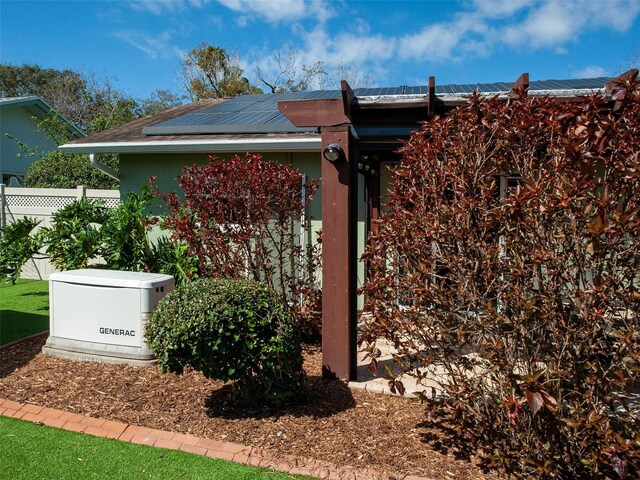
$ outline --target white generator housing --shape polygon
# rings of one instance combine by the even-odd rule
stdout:
[[[173,276],[160,274],[92,269],[82,269],[50,274],[49,282],[50,314],[50,335],[43,349],[44,353],[71,359],[110,363],[126,363],[134,365],[149,365],[155,363],[154,355],[145,343],[143,336],[144,329],[151,313],[161,299],[174,288],[175,282]]]

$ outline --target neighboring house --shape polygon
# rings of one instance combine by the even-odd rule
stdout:
[[[21,144],[40,153],[45,153],[56,149],[58,145],[45,132],[38,129],[38,122],[48,116],[55,115],[56,111],[39,97],[31,96],[29,97],[16,97],[0,98],[0,183],[8,185],[13,176],[22,183],[28,166],[40,158],[36,156],[26,156]],[[80,138],[86,136],[64,117],[60,116],[73,138]]]
[[[513,88],[528,88],[528,95],[547,95],[566,100],[598,91],[604,93],[608,78],[538,81],[530,82],[525,73],[514,84],[504,83],[436,86],[432,76],[428,86],[360,89],[353,90],[343,81],[341,90],[242,96],[224,101],[208,100],[183,106],[60,146],[63,152],[92,154],[106,152],[120,154],[120,194],[138,190],[150,175],[158,177],[158,184],[163,191],[178,190],[176,179],[183,165],[205,162],[209,155],[223,157],[237,153],[259,152],[266,158],[289,164],[299,169],[309,178],[322,178],[321,188],[307,214],[312,219],[312,229],[323,229],[323,362],[325,373],[345,379],[355,378],[356,287],[365,277],[365,266],[357,260],[364,249],[368,232],[375,229],[391,179],[387,167],[400,160],[396,151],[403,139],[423,121],[436,114],[442,114],[465,103],[475,90],[484,95],[511,97]]]

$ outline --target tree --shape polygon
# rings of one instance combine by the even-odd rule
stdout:
[[[150,116],[168,109],[174,108],[180,106],[184,98],[184,96],[177,95],[168,90],[157,89],[151,94],[149,98],[145,99],[141,102],[141,116]]]
[[[363,289],[367,299],[363,341],[384,337],[395,347],[399,370],[417,378],[426,388],[422,396],[428,403],[429,426],[441,426],[458,437],[450,442],[477,454],[489,464],[502,466],[520,478],[637,478],[640,471],[640,419],[625,397],[640,383],[640,319],[640,196],[640,95],[636,70],[616,83],[611,101],[597,94],[578,103],[521,95],[507,101],[473,95],[468,104],[426,123],[404,144],[402,163],[394,173],[394,191],[365,257],[370,261],[370,279]],[[391,388],[402,387],[389,369]],[[372,368],[380,351],[371,347]]]
[[[307,91],[317,89],[337,89],[341,80],[346,80],[352,88],[365,88],[371,86],[373,80],[367,75],[362,73],[354,62],[346,62],[341,59],[336,65],[332,66],[321,60],[316,60],[309,64],[300,64],[299,59],[302,55],[301,51],[287,44],[282,48],[273,51],[270,59],[266,60],[266,65],[256,67],[256,76],[260,82],[267,86],[272,93]]]
[[[260,81],[270,89],[271,93],[275,93],[305,91],[312,89],[326,74],[324,62],[316,61],[309,65],[304,64],[299,67],[298,63],[299,51],[287,43],[283,48],[273,51],[269,67],[266,68],[256,67],[256,75]]]
[[[264,93],[260,89],[250,84],[249,80],[243,76],[244,72],[240,66],[238,59],[230,56],[223,48],[209,45],[205,41],[188,52],[181,60],[180,70],[184,80],[183,87],[192,101],[210,98],[234,97],[243,94]]]
[[[40,96],[57,111],[81,129],[88,124],[89,117],[84,113],[87,94],[87,80],[79,73],[69,69],[61,70],[43,68],[37,65],[20,65],[0,64],[0,96],[9,97]]]
[[[163,197],[167,199],[167,214],[163,217],[161,227],[172,231],[172,237],[189,245],[189,252],[199,258],[201,276],[222,278],[246,278],[267,284],[277,292],[282,303],[289,306],[307,336],[313,337],[314,331],[319,325],[316,307],[319,293],[316,285],[319,251],[315,246],[299,244],[299,222],[317,187],[316,180],[304,184],[305,197],[301,198],[303,177],[297,169],[272,161],[264,160],[258,154],[246,154],[224,160],[211,157],[208,164],[185,167],[178,181],[184,194],[179,197],[174,191]],[[163,196],[153,187],[157,196]]]
[[[79,185],[94,189],[118,189],[119,182],[103,173],[92,166],[87,155],[75,154],[65,154],[58,150],[54,150],[44,155],[28,167],[25,177],[25,186],[31,188],[74,188]],[[113,169],[117,172],[119,168],[119,163],[117,155],[102,155],[99,162]]]
[[[92,132],[100,132],[118,126],[123,125],[140,117],[141,110],[138,104],[134,99],[128,98],[114,98],[105,100],[105,104],[91,121],[88,129]]]
[[[343,59],[340,59],[338,63],[321,78],[322,82],[318,87],[322,89],[331,88],[339,88],[341,80],[346,80],[352,88],[367,88],[372,86],[373,82],[370,76],[363,72],[354,61],[347,62]]]
[[[636,69],[640,67],[640,48],[636,48],[627,58],[623,65],[619,69],[619,73],[621,74],[626,71],[630,69],[636,68]]]
[[[158,90],[151,95],[149,99],[138,101],[115,87],[110,79],[100,79],[92,74],[84,74],[70,70],[45,69],[37,65],[18,65],[0,64],[0,95],[10,97],[28,96],[33,95],[41,97],[59,113],[85,132],[93,132],[105,130],[134,120],[142,116],[155,113],[180,104],[181,98],[166,90]]]

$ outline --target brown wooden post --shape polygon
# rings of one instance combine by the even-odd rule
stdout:
[[[322,136],[322,152],[330,144],[340,144],[345,157],[335,162],[326,161],[321,153],[322,231],[322,344],[324,377],[349,380],[357,378],[356,345],[356,301],[355,296],[357,280],[355,275],[356,255],[355,223],[357,218],[355,209],[357,189],[357,173],[351,158],[354,145],[350,139],[351,109],[355,96],[346,82],[342,82],[342,98],[303,101],[297,100],[277,102],[279,110],[296,126],[319,126]]]
[[[428,118],[432,118],[435,113],[435,76],[430,76],[428,80]]]
[[[334,163],[322,158],[322,289],[322,330],[323,376],[348,380],[356,378],[356,331],[355,300],[354,243],[353,192],[358,190],[352,183],[355,179],[351,158],[351,149],[348,124],[339,126],[322,128],[322,149],[331,144],[339,144],[344,152],[344,158]]]
[[[529,74],[525,72],[525,73],[521,74],[511,87],[511,92],[515,92],[517,91],[527,93],[530,85],[529,82]]]

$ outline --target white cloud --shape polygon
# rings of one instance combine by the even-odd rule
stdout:
[[[531,11],[527,19],[521,23],[505,30],[505,38],[508,44],[514,46],[525,45],[529,47],[552,47],[571,40],[577,32],[576,25],[583,23],[574,16],[569,15],[567,11],[569,4],[561,5],[555,2],[551,2],[544,5],[539,9]]]
[[[574,40],[587,32],[602,28],[607,28],[619,31],[627,31],[631,26],[635,18],[640,12],[640,3],[634,0],[601,2],[589,1],[566,1],[551,0],[531,7],[525,20],[519,23],[514,24],[504,29],[504,38],[509,45],[534,48],[557,47]]]
[[[636,17],[640,12],[640,3],[636,0],[628,0],[626,1],[591,2],[587,2],[588,17],[585,23],[588,22],[593,26],[611,28],[621,32],[627,31],[632,25]]]
[[[249,23],[251,19],[247,16],[245,15],[241,15],[236,18],[235,22],[237,26],[241,28],[245,28]]]
[[[574,78],[591,78],[604,77],[609,76],[607,72],[603,67],[595,65],[590,65],[580,70],[573,73]]]
[[[245,17],[245,23],[250,19],[261,20],[270,23],[297,21],[306,18],[316,18],[322,23],[333,16],[331,3],[318,0],[218,0],[219,3],[231,10]]]
[[[152,13],[152,14],[159,15],[166,12],[172,12],[183,11],[189,8],[202,8],[211,0],[129,0],[128,4],[135,10]]]
[[[113,33],[114,36],[146,54],[151,60],[155,60],[159,58],[174,58],[177,52],[176,48],[170,45],[169,43],[173,36],[172,32],[167,30],[153,35],[149,35],[145,33],[131,30],[118,31]]]
[[[219,15],[208,15],[206,19],[207,23],[217,27],[218,28],[222,28],[224,27],[224,23],[223,18]]]
[[[483,17],[490,18],[495,18],[508,17],[513,15],[520,10],[531,5],[534,0],[474,0],[474,10]]]
[[[467,9],[453,16],[450,21],[425,25],[418,33],[409,33],[398,39],[400,56],[406,60],[453,61],[475,56],[487,56],[502,45],[524,49],[552,49],[557,54],[569,53],[565,45],[574,41],[581,36],[601,28],[625,31],[629,29],[640,12],[640,3],[636,0],[623,0],[607,2],[572,0],[549,0],[545,1],[523,0],[475,0]]]
[[[388,61],[392,59],[408,62],[460,62],[469,58],[486,57],[501,49],[546,50],[557,55],[568,55],[570,45],[585,35],[597,35],[600,29],[624,32],[630,28],[640,12],[640,0],[618,0],[606,2],[572,0],[468,0],[446,20],[428,23],[412,31],[405,29],[403,34],[384,35],[359,17],[352,4],[317,0],[217,0],[237,14],[235,21],[243,25],[258,21],[288,25],[291,30],[290,40],[297,48],[298,66],[323,61],[328,70],[348,63],[360,70],[375,76],[378,82],[383,82],[389,73]],[[274,66],[266,59],[272,49],[258,46],[246,59],[247,70],[259,66],[264,71],[274,70]],[[335,32],[333,23],[326,20],[349,11],[349,28]],[[607,75],[602,67],[590,66],[575,74],[582,77]]]
[[[453,56],[453,51],[460,43],[466,31],[454,28],[454,25],[438,24],[433,24],[426,27],[419,33],[405,36],[400,39],[400,54],[403,59],[414,59],[437,60],[447,59]]]

